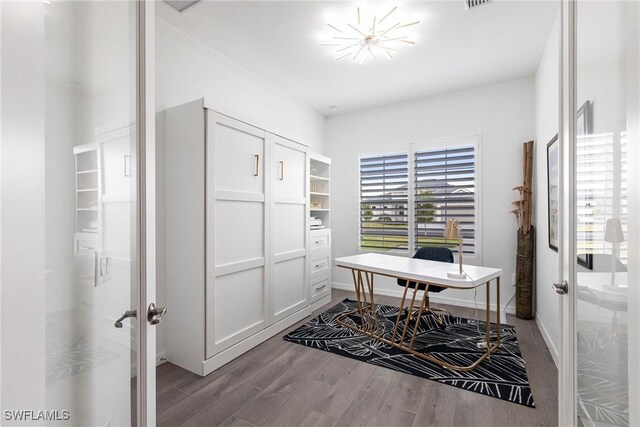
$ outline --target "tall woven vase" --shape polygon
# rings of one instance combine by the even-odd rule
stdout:
[[[516,276],[516,316],[521,319],[534,319],[533,294],[534,268],[535,262],[535,229],[532,225],[528,233],[524,233],[518,230],[517,249]]]

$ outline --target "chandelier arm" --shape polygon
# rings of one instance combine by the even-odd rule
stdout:
[[[389,28],[379,35],[378,37],[381,37],[393,30],[401,24],[398,22],[393,26]]]
[[[394,6],[391,10],[384,15],[382,19],[377,23],[380,24],[390,15],[397,9],[397,6]]]
[[[355,27],[351,24],[347,24],[348,26],[363,36],[365,36],[366,38],[367,35]]]

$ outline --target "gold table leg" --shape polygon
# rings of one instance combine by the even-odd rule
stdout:
[[[425,283],[426,288],[422,298],[411,339],[408,347],[403,344],[412,314],[418,288],[420,284],[416,283],[409,308],[406,322],[400,339],[396,341],[396,334],[409,286],[409,281],[407,281],[396,320],[390,340],[383,337],[376,313],[376,307],[374,302],[373,273],[363,270],[351,269],[356,290],[357,308],[343,313],[336,317],[336,321],[341,325],[358,333],[395,347],[420,358],[427,360],[449,369],[457,371],[471,371],[498,349],[500,345],[500,278],[496,278],[496,307],[497,341],[492,345],[490,339],[491,328],[490,319],[491,315],[490,302],[490,289],[491,281],[485,282],[486,292],[486,350],[478,359],[468,366],[460,366],[447,363],[427,354],[412,350],[419,323],[425,304],[425,300],[429,284]],[[362,327],[346,323],[344,319],[357,313],[361,317]],[[370,296],[371,304],[368,303],[362,275],[364,272]],[[361,307],[364,307],[368,320],[365,320]],[[361,297],[365,301],[362,305]],[[372,315],[374,320],[370,321]]]

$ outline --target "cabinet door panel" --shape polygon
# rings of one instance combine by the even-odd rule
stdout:
[[[242,271],[218,277],[213,281],[213,286],[207,289],[207,358],[250,336],[264,327],[265,321],[264,301],[265,295],[264,266]]]
[[[224,265],[259,258],[264,258],[265,254],[264,247],[264,203],[258,202],[216,200],[215,205],[215,227],[214,231],[215,239],[215,266]]]
[[[264,155],[265,135],[264,131],[215,113],[209,113],[212,121],[209,130],[214,141],[214,162],[215,190],[231,191],[256,194],[264,194]]]
[[[285,253],[305,249],[306,233],[306,206],[302,204],[297,204],[275,203],[272,221],[273,221],[273,232],[272,236],[274,252],[275,256]]]
[[[274,179],[273,194],[276,199],[303,200],[306,196],[306,154],[303,146],[293,148],[296,144],[274,136],[274,140],[272,160],[272,175]]]
[[[273,276],[274,280],[272,284],[274,317],[278,320],[285,317],[306,305],[306,287],[305,272],[306,256],[297,258],[277,263],[274,266],[274,272]]]

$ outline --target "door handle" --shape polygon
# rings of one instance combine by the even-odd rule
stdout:
[[[156,325],[160,323],[161,319],[166,312],[167,311],[166,307],[158,307],[153,303],[151,303],[148,308],[147,317],[148,322],[152,325]]]
[[[279,161],[280,171],[280,175],[279,180],[284,180],[284,161]]]
[[[255,157],[255,167],[254,176],[259,176],[259,166],[260,158],[259,154],[257,154],[253,157]]]
[[[137,314],[136,310],[128,310],[118,319],[117,319],[114,325],[117,328],[122,328],[123,326],[122,321],[127,318],[136,318]]]
[[[564,295],[568,293],[568,284],[566,280],[564,280],[560,283],[553,283],[553,287],[556,292],[561,295]]]

